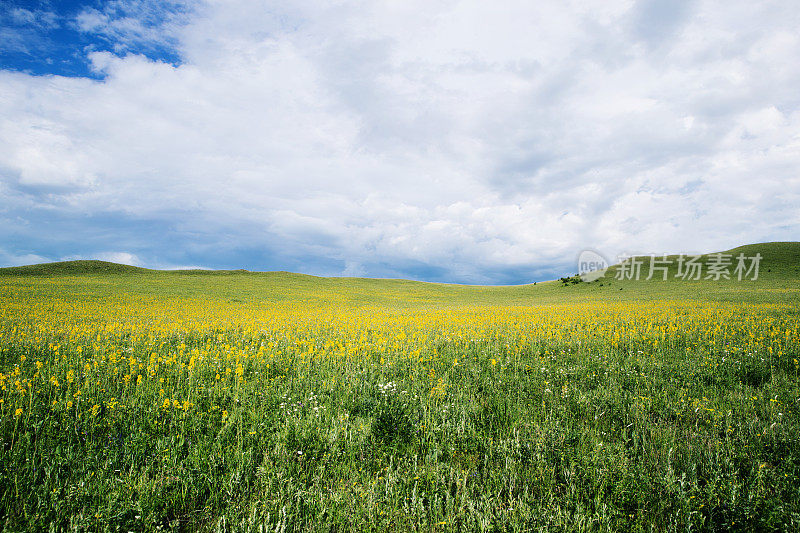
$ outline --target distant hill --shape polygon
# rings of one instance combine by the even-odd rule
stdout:
[[[113,294],[135,294],[147,297],[197,298],[249,305],[273,304],[310,305],[335,302],[344,307],[381,307],[395,309],[424,308],[442,308],[456,306],[527,306],[547,303],[592,302],[602,305],[624,301],[697,299],[719,301],[798,304],[800,300],[800,242],[750,244],[722,252],[731,256],[730,279],[706,279],[707,267],[714,254],[699,256],[704,272],[699,280],[676,277],[678,256],[667,256],[671,261],[666,282],[659,273],[648,281],[650,257],[640,258],[640,279],[616,279],[621,265],[612,265],[601,278],[585,284],[569,273],[564,282],[557,280],[522,285],[484,286],[421,282],[409,280],[342,277],[321,277],[285,272],[250,272],[242,270],[153,270],[101,261],[71,261],[0,269],[0,294],[23,296],[31,293],[74,299],[101,297]],[[736,257],[740,252],[749,258],[761,253],[758,281],[738,280],[734,272]]]
[[[153,274],[176,276],[206,276],[267,275],[273,282],[305,285],[310,284],[317,285],[324,280],[335,285],[343,284],[364,283],[371,287],[376,283],[380,285],[415,283],[408,280],[382,280],[367,278],[326,278],[286,272],[252,272],[245,270],[156,270],[96,260],[76,260],[15,267],[0,268],[0,276],[53,276],[95,274]],[[738,254],[742,253],[749,258],[761,254],[759,279],[800,279],[800,242],[771,242],[746,245],[722,252],[701,255],[699,261],[703,266],[704,277],[708,265],[716,253],[729,254],[733,263],[730,269],[732,276]],[[676,276],[678,269],[678,255],[671,255],[666,258],[670,261],[667,279],[671,281],[681,281]],[[616,264],[609,267],[603,277],[593,284],[614,281],[622,265]],[[642,281],[649,273],[650,265],[650,256],[639,257]],[[657,272],[652,281],[661,281],[662,274]],[[621,283],[634,283],[629,279],[622,279]],[[539,285],[544,286],[551,284],[546,282]],[[430,286],[447,284],[425,284]]]
[[[70,275],[99,273],[108,274],[131,274],[149,272],[153,272],[153,270],[133,266],[98,260],[75,260],[58,262],[37,264],[24,266],[0,268],[0,275],[36,276],[47,275]]]

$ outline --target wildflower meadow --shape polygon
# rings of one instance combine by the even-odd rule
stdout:
[[[291,275],[138,272],[14,273],[0,277],[0,525],[6,530],[152,531],[156,530],[263,531],[543,531],[548,530],[597,531],[792,530],[800,527],[800,392],[799,388],[800,310],[790,264],[749,285],[639,285],[609,280],[562,286],[557,282],[512,288],[449,287],[385,280],[328,280]]]

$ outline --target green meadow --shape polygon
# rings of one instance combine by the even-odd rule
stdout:
[[[788,531],[800,529],[800,243],[765,243],[726,251],[735,266],[737,254],[761,257],[757,279],[705,279],[715,255],[701,256],[701,280],[680,279],[674,256],[663,281],[659,273],[648,281],[649,257],[642,260],[640,279],[617,279],[622,265],[611,266],[601,279],[585,283],[566,272],[564,279],[521,286],[474,286],[356,278],[323,278],[282,272],[210,271],[155,271],[91,260],[0,269],[0,523],[6,531],[732,531]]]

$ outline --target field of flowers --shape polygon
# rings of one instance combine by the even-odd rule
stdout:
[[[587,298],[528,305],[399,306],[248,300],[191,295],[107,291],[77,295],[65,291],[57,277],[33,281],[3,280],[0,305],[0,525],[4,530],[259,530],[536,530],[615,531],[638,530],[797,530],[800,526],[800,385],[800,308],[790,303],[743,303],[690,299],[609,301]]]

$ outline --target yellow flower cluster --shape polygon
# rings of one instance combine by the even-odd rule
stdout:
[[[602,355],[604,349],[627,350],[634,357],[650,357],[662,350],[679,350],[699,356],[694,358],[708,366],[720,365],[725,354],[757,352],[779,360],[788,356],[800,336],[800,325],[779,305],[677,301],[600,303],[595,301],[534,306],[487,306],[440,308],[345,307],[333,304],[311,306],[303,303],[231,302],[211,298],[150,296],[118,294],[100,299],[53,295],[47,298],[21,295],[5,300],[0,312],[0,348],[10,363],[0,373],[0,412],[18,417],[31,402],[69,411],[75,416],[110,417],[116,409],[151,404],[155,412],[169,409],[185,414],[197,408],[195,398],[199,391],[229,391],[247,385],[257,390],[292,375],[312,375],[321,364],[352,370],[348,375],[356,376],[365,363],[377,368],[411,364],[425,368],[431,397],[440,398],[448,395],[448,377],[434,370],[447,358],[449,369],[464,364],[464,354],[486,354],[482,362],[489,370],[529,363],[536,358],[556,357],[565,350]],[[218,405],[204,406],[218,417]]]

